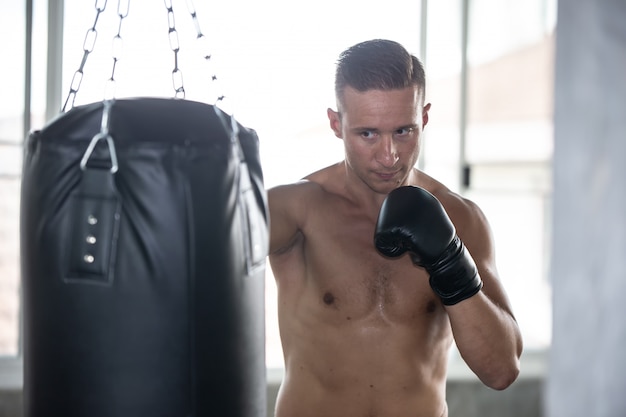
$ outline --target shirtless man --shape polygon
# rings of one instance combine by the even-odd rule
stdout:
[[[517,379],[522,343],[520,333],[496,270],[494,246],[488,223],[480,209],[415,167],[418,158],[422,131],[428,120],[429,104],[425,104],[425,76],[420,62],[396,42],[375,39],[350,48],[340,55],[336,76],[337,111],[327,110],[331,129],[345,144],[345,160],[315,172],[298,183],[274,187],[268,194],[271,220],[270,261],[278,287],[278,314],[285,361],[285,376],[277,398],[276,417],[447,417],[445,390],[448,355],[453,339],[466,363],[487,386],[501,391]],[[409,192],[389,198],[384,211],[380,209],[389,193],[398,188]]]

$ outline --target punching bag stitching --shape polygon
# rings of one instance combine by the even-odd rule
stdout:
[[[196,249],[195,220],[194,216],[191,186],[186,175],[183,179],[183,189],[185,205],[185,213],[187,217],[186,227],[188,235],[187,239],[188,251],[188,263],[189,273],[187,278],[188,282],[188,331],[189,361],[188,365],[190,390],[189,396],[190,408],[188,417],[195,417],[197,413],[197,402],[198,380],[196,369],[198,360],[197,361],[196,308],[196,281],[198,278],[196,274]]]

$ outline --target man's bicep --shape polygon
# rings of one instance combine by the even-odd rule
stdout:
[[[500,281],[496,263],[494,236],[488,220],[482,210],[473,202],[464,198],[461,204],[455,207],[458,209],[453,212],[453,220],[459,236],[472,257],[476,265],[480,276],[483,282],[483,292],[494,302],[506,310],[510,310],[508,298]]]
[[[487,218],[479,207],[472,204],[472,220],[467,224],[472,225],[465,231],[466,235],[466,246],[474,259],[484,284],[483,291],[493,302],[512,315],[511,307],[508,297],[502,284],[497,269],[495,253],[495,242],[493,234]]]
[[[270,244],[269,253],[272,254],[287,246],[293,241],[294,237],[299,230],[299,218],[302,214],[298,205],[298,198],[294,195],[295,193],[293,186],[279,186],[268,191],[268,201],[270,216]]]

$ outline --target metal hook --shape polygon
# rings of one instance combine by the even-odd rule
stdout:
[[[85,170],[87,166],[88,161],[96,146],[98,142],[102,139],[106,139],[109,150],[110,157],[111,161],[111,165],[110,172],[113,174],[117,172],[118,168],[118,162],[114,144],[112,138],[110,134],[105,134],[99,133],[93,137],[86,151],[81,160],[80,165],[81,170]]]
[[[80,165],[81,170],[85,171],[89,159],[95,148],[100,140],[105,139],[107,142],[111,162],[111,166],[110,170],[112,174],[118,171],[118,162],[115,148],[112,137],[109,132],[109,125],[110,119],[109,119],[114,100],[105,100],[103,103],[103,111],[101,123],[101,129],[99,133],[94,136],[90,142],[86,151],[81,160]]]

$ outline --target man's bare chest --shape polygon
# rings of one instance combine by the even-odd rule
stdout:
[[[374,246],[374,223],[343,217],[338,221],[328,220],[319,222],[314,229],[306,231],[303,243],[303,267],[306,272],[307,288],[311,296],[316,298],[321,308],[336,311],[342,309],[352,317],[382,314],[387,319],[395,321],[405,321],[437,309],[438,305],[428,283],[428,276],[423,269],[415,266],[407,255],[397,258],[387,258],[380,254]]]

